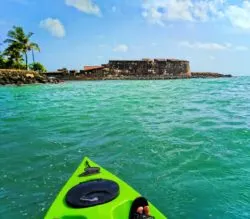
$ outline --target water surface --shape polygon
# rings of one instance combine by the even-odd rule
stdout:
[[[0,219],[19,218],[42,218],[59,190],[78,165],[84,156],[88,156],[127,182],[149,199],[165,214],[171,219],[188,218],[192,219],[221,218],[227,219],[240,218],[250,218],[250,76],[224,79],[205,79],[154,81],[113,81],[71,82],[55,85],[31,85],[20,87],[0,87],[0,207]]]

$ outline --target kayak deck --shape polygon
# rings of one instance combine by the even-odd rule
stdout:
[[[55,200],[46,214],[45,219],[99,219],[128,219],[130,210],[133,200],[141,195],[137,192],[127,184],[117,177],[87,158],[84,159],[77,169],[73,174],[59,193]],[[91,180],[95,180],[100,179],[112,180],[118,184],[120,189],[119,194],[115,199],[109,202],[104,204],[91,207],[83,208],[73,208],[68,206],[65,199],[66,195],[70,189],[74,187],[80,183],[87,182]],[[86,167],[87,163],[92,167],[100,167],[100,172],[92,175],[80,177],[78,176],[83,173]],[[156,218],[154,219],[167,219],[164,215],[149,202],[150,214]]]

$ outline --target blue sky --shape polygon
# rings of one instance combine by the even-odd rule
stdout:
[[[33,40],[41,46],[41,52],[36,54],[36,60],[41,62],[50,70],[65,67],[72,69],[81,69],[85,65],[96,65],[108,62],[109,59],[171,58],[188,59],[191,63],[192,71],[209,71],[234,74],[235,75],[250,75],[248,67],[250,51],[250,2],[241,0],[131,0],[37,0],[0,0],[0,41],[4,40],[8,31],[13,25],[22,26],[26,32],[30,31],[35,33]],[[4,50],[4,44],[0,49]]]

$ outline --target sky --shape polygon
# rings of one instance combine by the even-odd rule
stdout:
[[[250,52],[250,1],[246,0],[41,0],[0,0],[0,42],[4,40],[9,29],[14,25],[23,27],[25,31],[34,33],[32,40],[40,45],[41,52],[35,54],[36,60],[42,63],[51,71],[64,67],[71,69],[82,69],[84,65],[98,65],[106,63],[111,59],[171,58],[186,59],[190,61],[192,71],[206,71],[237,75],[250,75],[248,67]],[[1,44],[0,51],[7,45]]]

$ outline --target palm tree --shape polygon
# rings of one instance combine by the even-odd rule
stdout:
[[[28,51],[31,51],[32,53],[32,60],[34,64],[35,62],[34,51],[36,51],[40,52],[40,49],[38,44],[31,42],[30,42],[28,46]]]
[[[20,51],[22,48],[20,44],[16,43],[13,42],[12,44],[8,45],[8,46],[4,51],[3,55],[8,57],[9,63],[15,64],[14,63],[18,64],[22,63],[23,59],[23,58]]]
[[[0,50],[0,69],[5,67],[5,61],[2,53]]]
[[[13,29],[8,32],[8,34],[7,34],[9,38],[4,41],[5,43],[9,43],[9,47],[15,48],[15,49],[19,50],[19,53],[21,53],[25,55],[25,59],[26,69],[28,69],[28,52],[31,51],[35,50],[40,51],[38,44],[31,42],[30,43],[30,39],[33,34],[34,33],[30,32],[27,34],[26,35],[22,27],[13,26]],[[34,52],[33,54],[33,62],[34,60]]]

